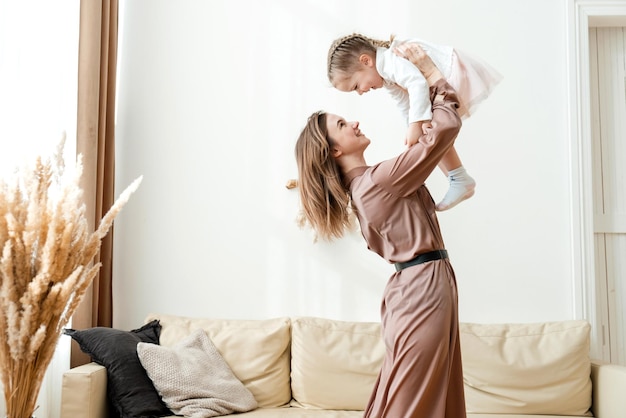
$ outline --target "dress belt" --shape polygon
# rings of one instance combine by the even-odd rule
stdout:
[[[404,262],[395,263],[395,267],[397,272],[398,272],[405,268],[424,263],[430,261],[448,258],[447,250],[437,250],[429,252],[418,255],[414,258],[408,261]]]

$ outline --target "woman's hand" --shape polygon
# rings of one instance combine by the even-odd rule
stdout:
[[[407,59],[415,65],[423,74],[429,86],[432,86],[437,81],[443,77],[443,75],[431,59],[425,52],[419,44],[415,43],[403,43],[394,48],[393,52],[400,57]]]

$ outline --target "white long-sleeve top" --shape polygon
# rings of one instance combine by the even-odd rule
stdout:
[[[431,58],[447,80],[450,76],[452,68],[452,61],[453,47],[438,45],[419,39],[414,38],[403,40],[394,40],[390,48],[377,47],[376,60],[376,69],[384,80],[384,85],[398,105],[406,121],[407,125],[413,122],[430,120],[432,116],[428,85],[423,75],[415,65],[406,59],[396,56],[393,52],[393,48],[398,44],[404,42],[417,42]]]

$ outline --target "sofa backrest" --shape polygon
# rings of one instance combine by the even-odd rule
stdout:
[[[342,321],[310,317],[281,318],[262,320],[235,320],[194,318],[152,314],[145,321],[159,319],[162,327],[160,344],[171,347],[199,328],[205,330],[234,373],[254,395],[260,407],[277,407],[289,405],[297,407],[320,409],[363,410],[366,406],[380,369],[385,350],[379,323]],[[460,323],[460,335],[467,413],[482,414],[588,415],[591,404],[591,388],[589,348],[589,322],[572,320],[529,324],[486,324]]]
[[[591,404],[591,389],[589,347],[589,322],[572,320],[540,323],[488,324],[460,323],[460,335],[464,374],[464,383],[468,414],[496,414],[589,415]],[[311,408],[361,410],[365,408],[381,366],[385,349],[380,334],[380,323],[348,322],[319,318],[301,317],[292,319],[292,347],[291,370],[293,405]]]
[[[379,323],[349,322],[318,318],[301,317],[292,319],[292,349],[291,372],[293,405],[308,408],[351,410],[364,410],[379,372],[385,350],[381,337]]]
[[[589,356],[589,340],[590,326],[587,321],[566,321],[526,324],[482,324],[460,323],[460,333],[467,411],[471,413],[566,415],[587,415],[591,405],[592,386],[590,377],[591,363]]]
[[[290,346],[291,334],[289,317],[263,320],[236,320],[193,318],[169,315],[152,314],[147,317],[147,322],[158,318],[162,327],[160,338],[160,345],[171,347],[198,329],[203,329],[208,335],[237,378],[251,391],[260,407],[278,407],[288,405],[291,399],[290,378]]]

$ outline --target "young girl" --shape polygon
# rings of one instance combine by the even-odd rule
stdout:
[[[417,42],[435,63],[451,86],[458,92],[460,104],[459,114],[464,118],[468,117],[476,110],[476,106],[489,95],[501,78],[500,74],[484,63],[452,47],[438,45],[418,39],[410,39],[402,41],[395,40],[393,35],[389,41],[374,40],[356,33],[335,40],[330,47],[328,55],[328,77],[332,85],[340,91],[348,92],[355,91],[360,94],[366,93],[371,89],[385,87],[398,104],[408,125],[405,142],[408,147],[417,143],[432,116],[427,84],[421,72],[403,56],[403,45]],[[455,149],[451,148],[438,165],[448,177],[449,189],[444,198],[437,204],[436,209],[442,211],[449,209],[473,195],[476,183],[463,166]]]

